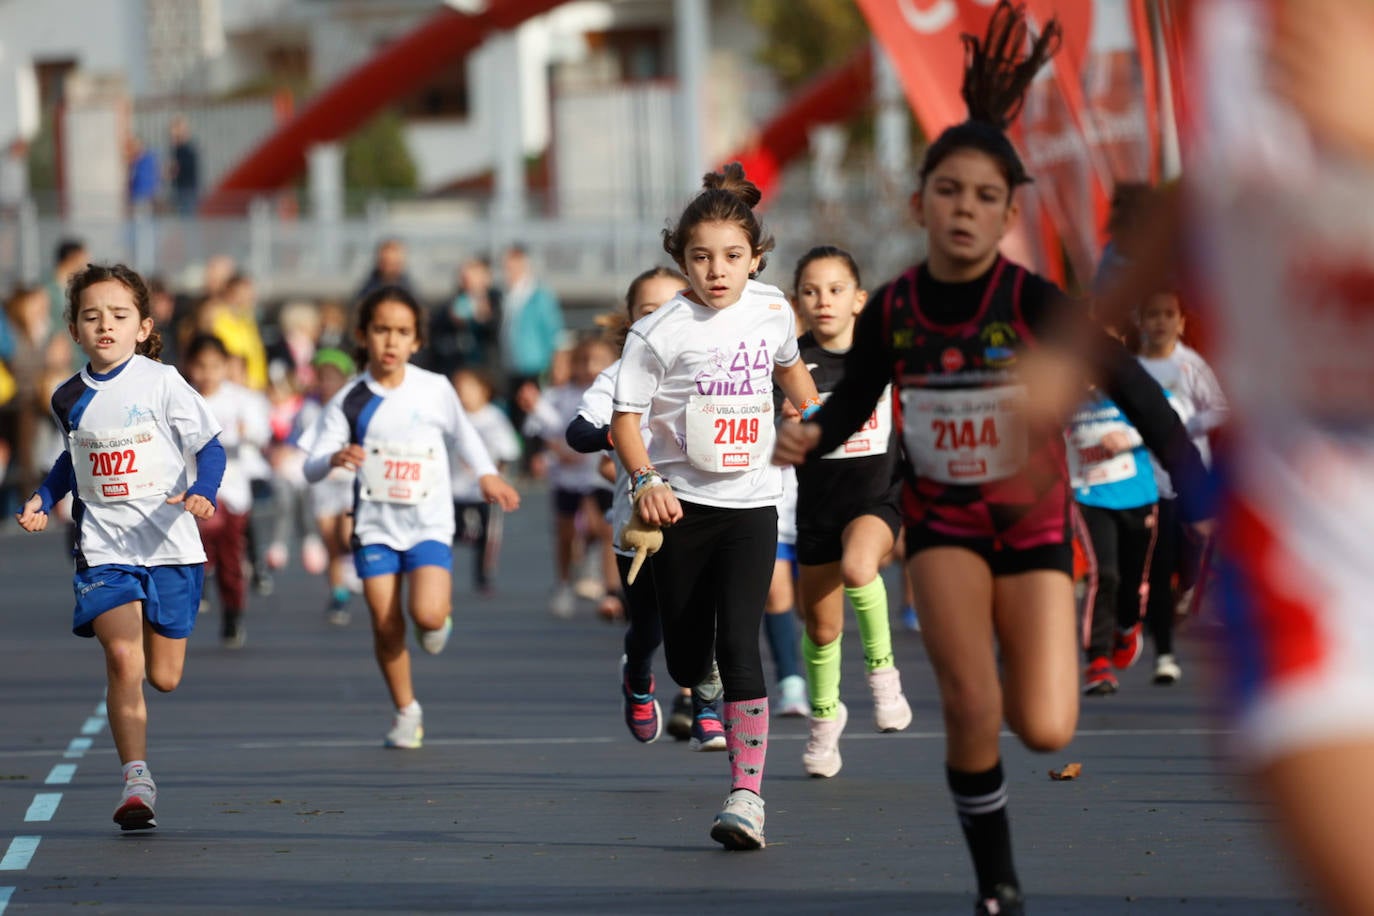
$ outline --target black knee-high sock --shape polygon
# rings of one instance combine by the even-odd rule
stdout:
[[[964,772],[947,767],[947,777],[962,827],[974,864],[980,896],[992,895],[995,885],[1004,884],[1019,887],[1013,862],[1007,805],[1007,788],[1000,760],[993,768],[983,772]]]

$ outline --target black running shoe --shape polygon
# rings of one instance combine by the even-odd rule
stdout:
[[[975,909],[975,916],[1024,916],[1024,899],[1018,888],[1005,884],[999,884],[994,887],[992,896],[979,900]]]
[[[666,731],[675,739],[681,741],[690,740],[693,722],[693,709],[691,697],[687,695],[679,694],[674,700],[671,712],[667,720]]]

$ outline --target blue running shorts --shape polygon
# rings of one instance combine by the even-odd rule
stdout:
[[[103,564],[75,572],[73,579],[76,602],[72,629],[77,636],[94,637],[93,621],[100,615],[121,605],[134,601],[142,601],[144,617],[158,635],[174,639],[187,638],[192,631],[198,614],[204,579],[204,564],[173,565],[148,567],[118,564]]]
[[[400,551],[385,545],[364,545],[355,550],[353,556],[356,571],[360,579],[407,572],[423,566],[439,566],[451,572],[453,563],[452,549],[450,545],[436,540],[423,541],[404,551]]]

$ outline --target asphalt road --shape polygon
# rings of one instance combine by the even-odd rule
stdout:
[[[415,658],[417,691],[426,711],[426,747],[413,753],[381,748],[391,715],[360,606],[350,628],[330,628],[323,619],[323,585],[294,566],[278,576],[274,594],[251,601],[246,649],[222,650],[212,609],[192,637],[184,684],[172,695],[150,694],[150,766],[159,783],[158,830],[122,835],[109,819],[119,797],[119,766],[102,712],[103,664],[97,644],[70,635],[71,583],[59,534],[20,535],[11,523],[0,534],[0,913],[562,912],[567,913],[971,913],[972,872],[944,782],[940,725],[932,677],[916,634],[896,633],[896,652],[917,719],[906,733],[878,736],[872,729],[857,636],[851,621],[842,694],[852,711],[841,774],[830,781],[805,778],[800,767],[805,721],[775,718],[765,781],[768,849],[755,853],[725,853],[708,838],[709,825],[729,789],[726,755],[694,753],[669,739],[638,746],[623,727],[617,685],[620,630],[599,621],[585,602],[571,622],[552,619],[545,607],[551,581],[547,497],[535,491],[509,520],[497,594],[479,600],[467,590],[468,552],[457,559],[455,636],[443,656]],[[1029,754],[1010,737],[1004,740],[1018,867],[1032,914],[1274,914],[1312,911],[1267,832],[1268,818],[1219,756],[1225,725],[1209,716],[1206,695],[1208,637],[1194,630],[1181,640],[1186,680],[1172,688],[1153,687],[1144,668],[1127,672],[1115,697],[1085,699],[1077,740],[1052,757]],[[1046,772],[1071,761],[1084,766],[1076,782],[1052,782]]]

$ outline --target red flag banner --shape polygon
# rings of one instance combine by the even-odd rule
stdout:
[[[1114,182],[1150,180],[1157,160],[1156,131],[1151,128],[1156,105],[1141,59],[1153,50],[1140,44],[1138,6],[1145,0],[1027,0],[1032,27],[1035,31],[1054,15],[1064,28],[1064,48],[1031,88],[1014,137],[1036,182],[1024,199],[1026,237],[1021,240],[1033,248],[1035,266],[1052,277],[1062,278],[1061,248],[1080,284],[1090,280],[1100,247],[1107,202]],[[929,137],[966,118],[960,93],[964,56],[961,33],[983,34],[996,0],[857,0],[871,27],[896,65],[910,104]],[[1044,225],[1053,225],[1053,232],[1040,232]]]

